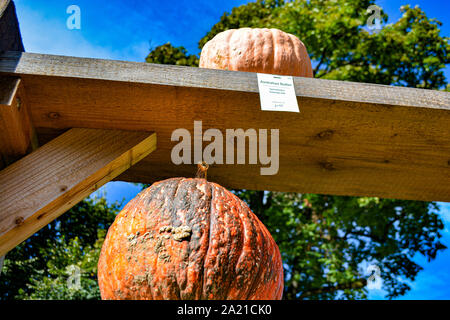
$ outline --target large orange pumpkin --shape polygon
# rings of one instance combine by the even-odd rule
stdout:
[[[125,206],[109,229],[102,249],[98,265],[98,280],[102,299],[281,299],[283,288],[283,269],[279,249],[266,228],[242,200],[221,186],[200,178],[172,178],[154,184],[142,192]]]
[[[199,66],[203,68],[253,72],[306,77],[313,77],[311,62],[305,46],[296,36],[289,34],[277,29],[257,28],[241,28],[227,30],[218,34],[212,39],[206,43],[202,49],[201,53]]]

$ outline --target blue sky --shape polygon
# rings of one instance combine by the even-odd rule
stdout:
[[[15,0],[24,44],[26,51],[31,52],[143,62],[150,48],[170,41],[173,45],[186,47],[189,53],[199,54],[198,42],[219,19],[224,12],[230,12],[232,8],[250,1],[238,0],[229,0],[225,1],[209,0],[190,1],[184,0],[177,1],[123,0],[103,0]],[[417,261],[425,268],[411,285],[413,289],[401,299],[450,299],[450,250],[446,250],[433,261],[429,263],[418,257]],[[450,36],[450,1],[422,0],[378,0],[377,4],[390,16],[389,22],[395,22],[401,15],[399,9],[401,5],[409,4],[413,6],[417,4],[430,16],[443,22],[442,35]],[[101,188],[100,192],[106,191],[108,202],[121,201],[128,202],[141,190],[138,186],[122,182],[112,182]],[[66,12],[67,6],[74,4],[81,8],[81,30],[69,30],[66,26],[66,19],[70,16]],[[443,242],[450,248],[450,203],[440,203],[442,216],[446,226]],[[374,290],[370,292],[370,298],[379,299],[383,297],[383,292]],[[447,66],[446,75],[450,79],[450,72]]]

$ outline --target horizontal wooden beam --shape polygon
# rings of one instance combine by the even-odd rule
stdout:
[[[260,165],[212,165],[209,171],[208,178],[230,188],[304,192],[406,199],[450,201],[450,93],[437,91],[370,84],[295,77],[294,81],[300,113],[269,112],[261,110],[255,73],[249,73],[184,67],[24,53],[8,53],[0,56],[0,73],[21,77],[26,87],[33,121],[37,129],[39,137],[43,142],[72,127],[81,127],[132,130],[149,130],[157,132],[160,146],[153,154],[116,179],[150,183],[160,179],[176,176],[192,176],[196,165],[176,165],[171,162],[171,150],[178,142],[171,141],[171,133],[178,128],[186,128],[193,134],[194,120],[202,120],[203,129],[216,128],[224,134],[226,129],[279,129],[279,172],[274,176],[260,175]]]
[[[213,89],[251,93],[258,93],[258,87],[255,73],[205,69],[190,67],[132,62],[40,54],[16,52],[8,52],[0,55],[0,73],[6,73],[25,76],[74,78],[84,80],[101,80],[125,82],[131,84],[147,84],[205,89]],[[376,104],[395,106],[416,107],[450,110],[450,93],[441,91],[410,88],[353,82],[295,77],[294,79],[296,94],[299,97],[337,101]]]
[[[154,151],[156,147],[156,134],[144,132],[129,131],[74,128],[41,147],[37,150],[21,159],[0,172],[0,257],[46,225],[104,184],[112,179]]]
[[[23,87],[19,78],[12,77],[0,76],[0,155],[2,159],[0,163],[0,169],[10,164],[38,147],[38,142],[34,127],[32,123],[25,97]]]

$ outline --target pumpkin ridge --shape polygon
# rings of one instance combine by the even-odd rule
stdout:
[[[277,50],[278,44],[278,33],[272,29],[271,30],[273,37],[272,36],[273,42],[273,57],[274,55],[273,63],[273,67],[275,70],[279,70],[279,63],[278,48]],[[283,72],[279,72],[280,74]]]
[[[149,258],[146,254],[143,258],[145,267],[146,269],[145,275],[148,286],[147,287],[146,293],[149,294],[152,300],[154,299],[152,290],[151,285],[151,280],[148,278],[151,273],[150,274],[149,267],[150,263]],[[144,203],[144,206],[146,202],[145,199],[147,198],[143,197],[143,196],[147,190],[144,190],[139,193],[139,197],[140,201]],[[148,224],[148,219],[145,219],[144,227],[146,231],[147,230],[149,229]],[[149,190],[147,191],[151,191],[153,190]]]
[[[229,236],[229,240],[227,241],[226,252],[229,258],[228,259],[229,262],[225,269],[224,278],[227,279],[227,284],[223,294],[230,295],[229,291],[233,283],[233,280],[237,273],[236,266],[243,252],[244,248],[244,241],[243,237],[238,237],[236,240],[236,235],[243,233],[237,231],[235,236],[231,233],[232,229],[243,230],[244,227],[237,213],[238,211],[232,209],[236,207],[234,205],[241,206],[241,200],[234,195],[234,194],[223,188],[218,187],[219,192],[222,193],[224,198],[229,199],[231,204],[227,208],[227,210],[222,210],[225,216],[229,217],[227,221],[223,221],[228,228],[225,228]]]
[[[260,232],[263,231],[260,226],[258,217],[249,209],[246,210],[249,219],[250,218],[255,219],[257,223],[250,225],[254,229],[254,233],[258,236],[254,238],[255,242],[255,246],[258,250],[258,258],[255,257],[256,263],[258,264],[257,271],[253,275],[253,280],[249,288],[247,299],[251,299],[254,295],[255,288],[258,283],[261,276],[262,269],[262,265],[265,260],[266,241],[260,236]]]
[[[164,184],[160,183],[153,188],[147,189],[144,195],[144,202],[145,208],[149,208],[151,204],[155,202],[155,197],[158,201],[157,195],[162,191]],[[157,289],[155,287],[153,279],[149,279],[151,284],[150,289],[151,295],[153,299],[158,300],[159,298]],[[157,256],[156,258],[151,255],[148,257],[150,260],[147,267],[151,270],[157,270]],[[146,211],[146,227],[153,231],[153,227],[149,216],[150,214]],[[154,210],[160,210],[160,208],[156,206],[156,202]]]
[[[202,284],[201,285],[199,292],[201,299],[207,299],[205,293],[204,293],[206,277],[205,276],[205,263],[208,256],[210,246],[211,238],[211,209],[214,199],[214,195],[212,186],[205,180],[205,184],[209,191],[210,196],[208,200],[209,201],[208,206],[208,210],[206,213],[206,218],[210,220],[204,225],[207,225],[207,232],[206,236],[205,236],[208,241],[207,247],[205,252],[202,258],[203,260],[201,264],[201,271],[200,273],[201,277],[201,281],[198,281]]]
[[[231,41],[236,34],[235,30],[234,32],[230,32],[226,40],[227,44],[226,49],[227,51],[225,57],[226,64],[225,69],[228,70],[232,69],[233,67],[234,62],[231,58],[232,56],[230,50],[231,52]]]
[[[219,299],[224,299],[230,296],[230,288],[233,284],[233,280],[237,273],[235,269],[235,266],[239,260],[239,258],[243,249],[243,238],[238,236],[243,228],[242,223],[236,214],[235,205],[236,198],[232,197],[220,186],[211,182],[210,183],[214,191],[213,195],[219,195],[218,197],[222,199],[231,200],[231,205],[227,205],[226,207],[221,207],[220,212],[211,206],[210,216],[221,216],[221,224],[220,222],[221,229],[217,229],[217,234],[210,234],[210,239],[217,237],[221,233],[226,234],[228,240],[225,247],[221,252],[221,255],[227,256],[227,263],[222,265],[222,272],[220,276],[222,290],[221,291],[222,295],[215,298]],[[234,236],[232,230],[237,229]],[[218,201],[215,199],[214,204]]]
[[[214,214],[215,210],[214,210],[213,206],[216,200],[215,184],[208,183],[211,189],[211,198],[209,212],[208,217],[209,215],[209,223],[208,244],[208,248],[204,258],[203,269],[207,269],[207,274],[203,274],[204,279],[203,284],[203,291],[202,291],[204,299],[209,299],[211,294],[209,291],[210,289],[208,285],[208,279],[209,281],[208,273],[211,268],[207,264],[211,263],[212,258],[213,259],[211,251],[213,250],[212,242],[213,236],[214,227],[213,223],[216,219]]]
[[[242,255],[244,248],[244,239],[243,237],[239,237],[239,244],[236,249],[237,253],[236,252],[236,256],[238,256],[235,260],[235,264],[231,266],[229,272],[230,272],[234,275],[238,274],[237,273],[236,268],[237,263],[239,260],[241,255]],[[234,207],[230,208],[230,214],[235,222],[236,224],[236,228],[240,228],[240,231],[244,229],[243,223],[232,209]],[[232,279],[231,281],[228,281],[228,285],[225,291],[227,293],[227,297],[229,295],[230,289],[233,283]],[[240,200],[236,196],[235,200],[236,204],[241,208]],[[233,194],[227,190],[225,191],[229,193],[229,195],[235,196]],[[231,240],[229,243],[229,247],[231,247]],[[230,237],[234,236],[230,232]],[[230,248],[231,252],[233,248]]]
[[[297,40],[302,45],[305,45],[300,40],[293,35],[292,34],[288,34],[288,38],[289,38],[293,48],[294,54],[296,58],[296,60],[303,61],[302,55],[300,47],[296,45]],[[302,73],[304,68],[303,68],[302,64],[299,64],[297,68],[297,72],[300,73]],[[306,72],[305,74],[307,74]]]
[[[280,254],[273,238],[270,238],[271,246],[270,244],[268,250],[266,251],[266,255],[267,261],[269,268],[268,267],[272,274],[274,270],[278,269],[278,267],[283,267],[277,265],[277,261],[274,261],[274,257],[275,257]],[[259,221],[259,223],[261,230],[266,236],[271,234],[270,233],[268,229],[267,229],[261,221]],[[268,274],[264,275],[264,276],[262,280],[264,283],[268,283],[274,275]],[[284,280],[284,274],[282,274],[282,276],[276,283],[275,281],[275,285],[279,284],[280,282]]]
[[[161,198],[161,203],[163,203],[160,210],[161,214],[160,216],[153,217],[155,211],[146,210],[147,218],[148,220],[151,216],[155,223],[153,228],[151,229],[158,233],[158,227],[165,225],[168,219],[172,224],[173,211],[176,203],[175,192],[180,181],[178,179],[174,180],[170,180],[162,184],[161,188],[155,192],[158,200]],[[158,290],[161,294],[157,294],[157,299],[165,299],[170,298],[173,293],[174,282],[170,270],[166,270],[165,275],[157,274],[157,280],[152,281],[155,283]],[[164,252],[166,247],[166,243],[160,234],[159,240],[157,242],[154,261],[155,269],[164,268],[165,264],[161,261],[160,257],[165,257]],[[170,196],[163,198],[160,194],[170,194]],[[168,291],[163,289],[168,288]]]
[[[161,189],[157,190],[156,194],[162,203],[160,211],[162,214],[158,220],[158,217],[153,217],[155,211],[148,207],[146,211],[147,222],[150,217],[155,221],[155,227],[167,224],[173,225],[174,211],[176,211],[176,191],[180,182],[178,179],[176,180],[172,180],[163,185]],[[166,271],[166,275],[158,277],[157,286],[162,294],[162,298],[175,296],[175,298],[179,296],[178,286],[173,285],[177,283],[173,278],[173,271],[170,269]],[[166,252],[166,242],[160,234],[158,237],[154,260],[156,264],[155,270],[164,265],[168,259],[171,259],[170,254]],[[171,195],[165,199],[159,196],[162,192]],[[149,253],[143,252],[143,258]],[[167,286],[171,290],[164,291]]]
[[[251,283],[253,283],[253,274],[250,274],[249,271],[254,265],[255,256],[253,255],[254,243],[252,240],[254,240],[253,234],[255,234],[253,226],[251,222],[248,218],[248,212],[242,202],[237,202],[239,208],[238,213],[243,225],[243,247],[238,258],[235,271],[236,277],[233,283],[238,288],[242,291],[246,293],[244,297],[248,296]]]
[[[219,213],[213,205],[217,202],[215,201],[211,201],[210,212],[209,217],[210,215],[210,233],[209,238],[210,240],[209,245],[210,243],[210,248],[215,248],[211,244],[212,239],[217,237],[220,233],[220,227],[218,221],[220,220]],[[221,191],[217,189],[215,184],[210,183],[211,186],[213,190],[212,194],[212,199],[216,200],[217,196],[221,197],[217,193]],[[215,264],[219,264],[219,250],[217,250],[217,251],[214,255]],[[214,294],[214,299],[219,299],[222,297],[218,297],[216,292],[210,292],[209,294]],[[216,276],[217,278],[217,276],[216,272],[215,274],[214,272],[212,276]],[[208,293],[207,291],[206,293],[206,297],[208,297]],[[209,250],[208,253],[208,257],[210,253],[210,251]],[[211,288],[212,290],[216,290],[215,288]],[[213,218],[215,223],[213,225]],[[212,234],[214,230],[216,233]],[[220,212],[223,213],[223,210]],[[228,46],[229,50],[230,46]],[[212,282],[215,283],[215,281]],[[215,228],[212,227],[217,227]]]
[[[251,257],[244,256],[248,254],[246,250],[244,250],[246,240],[247,240],[247,245],[251,248],[255,247],[258,248],[257,238],[251,236],[246,239],[245,237],[243,239],[244,243],[239,260],[246,260],[256,260],[256,256],[249,256]],[[255,284],[256,276],[259,272],[260,268],[259,269],[260,264],[258,264],[258,271],[248,276],[250,282],[247,288],[247,293],[245,299],[248,300],[251,295],[252,288]],[[239,208],[239,212],[244,214],[244,217],[241,217],[241,220],[245,220],[245,221],[249,220],[249,212],[246,207],[246,203],[238,202]],[[255,229],[253,224],[249,225],[252,235],[257,233]],[[241,269],[242,270],[239,272],[246,271]],[[257,243],[253,243],[254,240]],[[248,265],[246,263],[246,268]],[[245,229],[244,232],[245,234]]]
[[[298,57],[296,47],[293,40],[289,34],[288,34],[286,38],[287,38],[287,41],[289,44],[291,48],[292,46],[293,50],[292,50],[294,55],[297,61],[300,58]],[[288,64],[292,64],[292,60],[293,60],[291,56],[289,58]]]
[[[230,271],[230,263],[229,258],[230,250],[223,246],[223,237],[226,237],[227,228],[224,220],[229,207],[227,202],[228,198],[224,196],[223,189],[218,187],[216,184],[211,184],[213,188],[213,200],[210,213],[211,230],[210,231],[211,249],[208,253],[209,262],[212,263],[209,269],[210,272],[207,287],[207,297],[215,299],[225,299],[226,295],[226,291],[222,290],[224,285],[230,279],[229,275]]]
[[[209,201],[207,191],[203,192],[197,188],[197,180],[189,178],[187,179],[181,179],[177,190],[182,190],[178,196],[174,213],[177,219],[171,221],[173,227],[186,225],[192,229],[189,241],[178,255],[183,256],[180,262],[181,268],[176,270],[176,282],[179,288],[180,299],[191,299],[198,296],[199,289],[196,289],[192,282],[191,275],[192,271],[200,277],[203,273],[203,268],[198,272],[188,266],[195,266],[198,259],[204,259],[200,253],[201,249],[201,237],[197,238],[194,233],[197,229],[197,227],[201,229],[201,220],[206,215],[202,214],[201,216],[195,213]],[[186,198],[186,202],[182,201]]]
[[[252,43],[253,56],[261,56],[257,54],[258,47],[257,44],[258,39],[258,35],[255,35],[254,32],[251,32],[250,35],[251,35]],[[257,70],[257,67],[259,64],[257,60],[258,59],[254,60],[254,65],[252,65],[252,71]]]
[[[203,258],[203,262],[201,265],[201,277],[202,275],[201,288],[200,293],[201,299],[207,300],[208,298],[204,288],[206,288],[205,281],[207,281],[207,277],[206,277],[204,272],[207,259],[208,258],[211,246],[212,218],[212,206],[214,202],[214,196],[213,187],[210,183],[206,183],[206,184],[209,188],[211,196],[209,203],[209,214],[205,215],[208,217],[209,221],[207,224],[208,226],[208,235],[207,233],[208,244],[207,249]]]
[[[185,182],[185,179],[180,179],[177,183],[175,189],[173,197],[173,209],[171,213],[171,218],[169,226],[176,227],[183,225],[182,217],[180,216],[182,211],[186,218],[186,213],[183,212],[183,207],[180,206],[184,203],[178,198],[183,198],[183,193],[185,192],[192,197],[192,193],[190,192],[191,186],[188,181],[186,181],[187,185],[185,191],[182,184]],[[187,271],[178,269],[173,271],[172,272],[172,277],[175,278],[173,287],[178,299],[181,299],[181,296],[183,281],[182,282],[183,275],[179,275],[178,273],[184,273]],[[183,253],[185,254],[184,250],[180,252],[180,256]],[[192,206],[191,200],[188,205]],[[178,193],[181,188],[180,194]],[[188,208],[185,209],[188,211]],[[187,220],[186,223],[187,226]],[[182,258],[178,257],[176,258]]]
[[[198,178],[172,178],[153,185],[141,193],[124,207],[108,231],[99,261],[99,282],[102,299],[235,299],[277,299],[283,284],[280,280],[282,276],[282,267],[278,248],[265,227],[244,201],[228,190],[217,184]],[[174,230],[181,227],[188,227],[187,238],[178,238],[179,232]]]
[[[252,284],[250,286],[247,298],[246,299],[248,300],[256,294],[256,287],[258,284],[263,269],[262,268],[263,260],[264,262],[266,257],[265,255],[266,249],[266,245],[265,241],[262,241],[257,243],[257,244],[261,251],[258,262],[258,269],[254,276]],[[262,231],[260,227],[261,226],[258,226],[261,231]]]
[[[270,43],[268,40],[268,43],[271,55],[270,54],[271,58],[269,61],[268,67],[269,66],[273,65],[273,64],[275,60],[274,45],[274,39],[273,35],[271,31],[269,31],[268,34],[270,37]],[[266,71],[265,69],[264,71]]]

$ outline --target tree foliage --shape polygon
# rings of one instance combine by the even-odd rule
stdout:
[[[145,61],[148,63],[171,64],[186,66],[198,66],[199,60],[196,55],[188,55],[187,50],[183,47],[173,47],[169,42],[153,49],[146,58]]]
[[[404,294],[410,288],[404,280],[413,280],[422,267],[413,262],[412,258],[418,253],[427,256],[429,260],[435,258],[438,251],[446,248],[439,240],[443,224],[438,215],[438,207],[433,203],[362,197],[348,197],[319,195],[236,190],[237,195],[246,202],[270,230],[282,253],[283,261],[286,267],[285,299],[305,298],[322,299],[344,298],[351,299],[366,297],[367,275],[363,267],[369,264],[377,265],[381,271],[381,275],[388,298]]]
[[[261,27],[276,28],[295,35],[305,43],[313,63],[315,77],[321,78],[435,89],[444,89],[447,83],[443,71],[445,65],[450,63],[450,47],[449,38],[441,36],[439,27],[443,24],[435,19],[429,19],[423,11],[417,6],[413,8],[406,6],[400,7],[404,15],[394,24],[384,24],[379,32],[368,32],[367,27],[367,8],[376,2],[372,0],[296,0],[288,2],[271,0],[259,1],[232,9],[231,14],[223,15],[220,20],[199,43],[200,48],[218,33],[231,28],[250,27]],[[386,23],[389,17],[382,12],[382,21]]]
[[[440,241],[443,223],[439,216],[436,203],[362,197],[343,197],[324,195],[282,193],[242,190],[234,190],[236,194],[248,203],[253,210],[270,230],[280,248],[285,266],[285,299],[359,299],[368,297],[366,265],[373,264],[380,268],[383,285],[387,298],[392,298],[405,294],[410,288],[408,282],[413,281],[422,267],[413,261],[417,253],[433,260],[439,251],[447,248]],[[259,0],[236,8],[224,15],[199,42],[199,49],[217,34],[228,29],[247,27],[261,27],[276,28],[296,35],[305,43],[313,63],[315,77],[327,79],[343,80],[433,89],[443,89],[448,85],[442,70],[450,61],[448,54],[450,50],[449,38],[440,35],[440,21],[429,19],[419,7],[404,6],[400,9],[404,15],[394,24],[386,24],[388,16],[382,12],[382,29],[375,33],[367,29],[367,8],[375,2],[371,0],[313,0],[307,1]],[[165,56],[164,63],[197,66],[186,62],[187,53],[183,49],[184,55],[181,61],[174,55]]]
[[[112,223],[119,208],[119,204],[108,205],[104,197],[98,198],[87,198],[22,243],[7,254],[0,278],[0,299],[100,299],[97,281],[97,263],[101,247],[108,227]],[[71,274],[68,269],[72,266],[78,267],[81,273],[81,289],[77,290],[68,285],[68,281]]]

